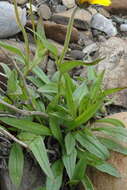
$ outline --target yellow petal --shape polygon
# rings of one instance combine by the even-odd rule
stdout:
[[[88,4],[95,4],[99,5],[108,6],[111,4],[111,0],[78,0],[76,1],[80,4],[90,3]]]
[[[89,3],[92,4],[96,4],[105,6],[109,6],[111,3],[111,1],[109,0],[90,0]]]

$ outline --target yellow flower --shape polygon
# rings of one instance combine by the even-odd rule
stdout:
[[[111,2],[110,0],[76,0],[79,5],[87,3],[88,4],[95,4],[99,5],[108,6],[112,3]]]

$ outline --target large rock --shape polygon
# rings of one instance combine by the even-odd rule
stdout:
[[[102,61],[96,66],[98,73],[103,71],[104,69],[105,71],[104,80],[103,85],[104,83],[104,88],[107,89],[112,88],[127,87],[127,43],[126,41],[116,37],[113,37],[108,40],[99,44],[98,43],[98,48],[96,48],[94,53],[98,54],[99,56],[104,58],[104,60]],[[113,98],[113,102],[115,105],[119,105],[125,107],[127,107],[127,90],[123,90],[119,92],[112,95],[111,97]],[[86,75],[86,69],[85,67],[82,71],[81,77]],[[89,53],[89,57],[91,55],[90,51]]]
[[[74,24],[75,27],[81,29],[87,30],[89,27],[89,26],[92,16],[87,10],[82,9],[78,9],[78,10],[75,15]],[[61,13],[57,13],[52,16],[52,20],[57,23],[67,25],[74,9],[68,9],[70,10]]]
[[[121,154],[116,152],[111,152],[111,155],[109,160],[108,161],[108,162],[116,167],[119,172],[121,176],[120,178],[116,178],[109,175],[105,173],[100,172],[93,168],[91,168],[88,170],[88,174],[95,188],[95,190],[127,190],[127,156]],[[110,116],[110,118],[113,118],[121,120],[125,125],[126,129],[127,127],[127,112],[120,112],[122,113],[117,113],[113,115]],[[84,188],[82,186],[78,189],[80,190],[84,190]],[[124,147],[126,147],[127,149],[127,143],[125,144],[124,142]]]
[[[94,15],[93,16],[91,22],[91,28],[101,31],[105,33],[110,37],[112,36],[116,36],[117,32],[117,30],[115,26],[114,28],[112,21],[109,19],[108,19],[104,16],[99,13],[98,13]]]
[[[19,31],[20,33],[20,29],[17,23],[16,18],[15,12],[14,5],[11,4],[5,1],[1,1],[0,4],[0,38],[7,38],[12,36],[18,33]],[[26,9],[21,9],[19,6],[18,8],[19,15],[22,25],[24,26],[26,23]]]
[[[0,189],[3,190],[29,190],[27,189],[32,190],[34,190],[41,186],[45,183],[45,177],[43,173],[37,164],[36,166],[35,163],[32,161],[26,159],[25,161],[24,170],[22,181],[20,187],[17,189],[12,183],[9,176],[8,171],[7,169],[1,169],[0,172],[0,180],[1,178]]]
[[[125,12],[126,14],[127,8],[127,0],[112,0],[112,2],[111,6],[107,7],[106,8],[106,9],[111,11],[112,12],[118,12],[116,13],[121,12]]]

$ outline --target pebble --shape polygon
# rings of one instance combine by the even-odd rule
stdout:
[[[78,50],[73,50],[69,52],[68,55],[68,56],[74,60],[83,60],[84,55],[85,55],[82,51]]]
[[[16,0],[17,4],[22,5],[26,3],[28,1],[26,0]],[[10,1],[13,3],[13,0]]]
[[[67,8],[71,8],[75,6],[75,0],[62,0],[63,6],[64,4]]]
[[[46,4],[42,4],[38,9],[38,10],[40,17],[46,20],[50,19],[51,15],[52,14],[50,9]]]
[[[3,1],[1,1],[0,4],[0,38],[7,38],[12,36],[18,33],[19,31],[20,33],[20,28],[18,27],[15,14],[14,5],[10,4],[10,3]],[[26,9],[22,9],[19,7],[18,6],[18,10],[20,17],[21,22],[23,26],[26,24]]]
[[[102,15],[98,13],[94,15],[91,20],[91,28],[99,30],[105,33],[110,37],[112,36],[116,36],[117,32],[117,30],[113,25],[112,21],[109,19],[108,19]]]
[[[121,24],[120,26],[120,30],[123,32],[127,32],[127,24]]]

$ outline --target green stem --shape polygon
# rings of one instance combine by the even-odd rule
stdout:
[[[68,25],[67,32],[64,45],[64,48],[61,55],[59,61],[58,59],[58,64],[64,63],[63,62],[64,58],[66,53],[68,49],[69,44],[71,36],[72,28],[73,28],[74,18],[75,15],[77,10],[78,10],[78,7],[76,7],[73,12],[70,18]]]
[[[58,61],[57,60],[57,65],[59,71],[59,65],[62,64],[66,53],[67,52],[70,40],[73,26],[74,21],[74,17],[76,13],[76,12],[78,9],[78,7],[76,7],[73,12],[71,16],[68,24],[66,38],[65,39],[64,48],[60,57]],[[62,73],[60,72],[59,80],[57,81],[59,81],[58,84],[58,92],[60,98],[60,90],[61,86],[60,82],[61,84]]]
[[[35,26],[34,17],[32,9],[32,0],[30,0],[30,16],[32,24],[32,28],[34,32],[33,35],[34,33],[34,40],[36,40],[35,30]]]
[[[16,0],[12,0],[14,1],[15,14],[16,14],[17,23],[23,34],[23,35],[25,42],[26,56],[26,61],[28,65],[29,63],[29,54],[30,56],[29,49],[29,43],[28,39],[27,34],[24,27],[21,22],[20,19],[18,11],[17,3]]]

